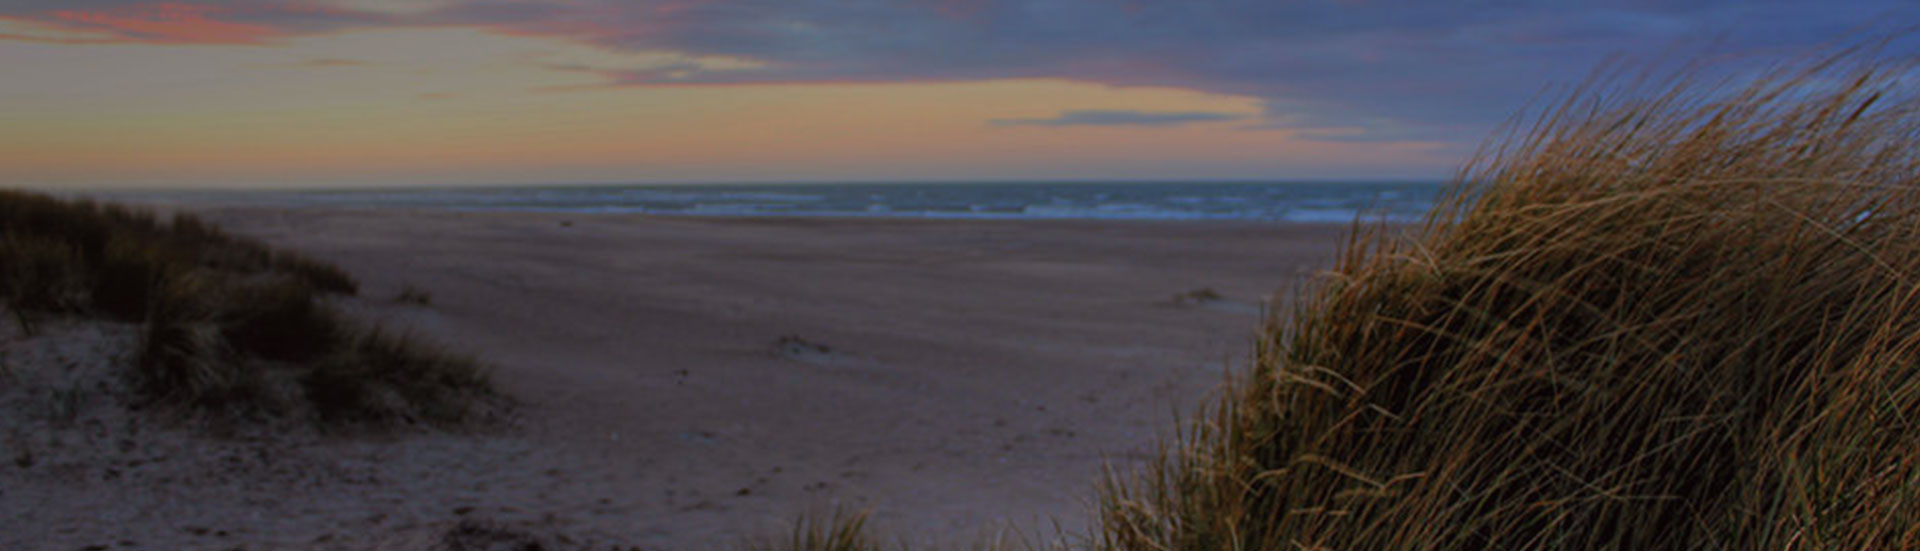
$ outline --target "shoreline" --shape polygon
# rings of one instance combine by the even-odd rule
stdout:
[[[964,220],[1037,220],[1060,219],[1132,220],[1211,220],[1237,222],[1346,223],[1359,216],[1405,222],[1423,215],[1447,186],[1440,182],[1299,182],[1219,183],[1193,182],[1123,183],[953,183],[698,185],[517,186],[470,189],[463,188],[355,189],[256,192],[233,191],[109,192],[100,196],[112,200],[284,208],[362,208],[415,207],[474,212],[538,212],[558,214],[638,214],[734,217],[926,218]]]
[[[176,210],[190,210],[201,213],[294,212],[305,211],[337,213],[382,213],[397,214],[567,218],[633,218],[638,219],[734,222],[745,223],[756,221],[791,223],[819,222],[826,223],[899,222],[905,223],[1112,224],[1143,224],[1249,226],[1277,226],[1311,228],[1349,228],[1357,224],[1384,224],[1392,226],[1409,226],[1418,224],[1420,220],[1398,220],[1377,218],[1337,221],[1301,221],[1271,218],[1201,217],[1096,217],[1011,215],[1001,216],[968,216],[832,213],[810,214],[748,214],[726,213],[651,212],[620,210],[578,210],[522,208],[479,208],[402,205],[284,205],[233,203],[212,203],[173,199],[129,198],[106,195],[86,197],[169,212]]]

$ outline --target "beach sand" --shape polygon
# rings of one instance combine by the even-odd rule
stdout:
[[[498,387],[524,402],[516,427],[474,435],[432,434],[392,437],[292,437],[206,442],[179,429],[155,429],[185,440],[138,460],[108,444],[71,443],[42,450],[38,467],[7,472],[1,512],[28,528],[0,538],[0,546],[49,543],[65,548],[125,540],[148,546],[204,547],[226,541],[262,548],[351,548],[433,540],[462,518],[550,531],[580,542],[619,542],[647,549],[703,549],[735,544],[744,535],[775,533],[802,513],[868,509],[878,534],[917,546],[960,545],[1010,531],[1039,541],[1087,527],[1090,498],[1106,464],[1132,469],[1246,357],[1265,300],[1328,264],[1344,226],[1198,222],[972,221],[877,219],[669,218],[617,215],[189,207],[232,230],[341,264],[364,282],[348,309],[402,325],[494,364]],[[390,300],[408,285],[432,294],[426,306]],[[45,474],[64,457],[73,465],[65,474]],[[1219,298],[1176,299],[1207,288]]]

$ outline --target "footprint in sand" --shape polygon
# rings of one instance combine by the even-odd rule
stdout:
[[[869,359],[822,344],[813,342],[796,335],[783,335],[772,343],[771,352],[775,357],[814,365],[832,367],[878,367],[877,363]]]

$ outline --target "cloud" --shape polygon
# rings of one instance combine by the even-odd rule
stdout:
[[[672,63],[618,64],[550,61],[553,66],[591,72],[606,86],[632,87],[835,82],[926,82],[1049,78],[1123,86],[1159,86],[1261,98],[1267,102],[1259,126],[1291,129],[1337,141],[1476,140],[1542,92],[1544,84],[1580,82],[1594,65],[1611,54],[1651,56],[1709,47],[1733,55],[1800,50],[1880,21],[1914,20],[1917,10],[1904,0],[1862,0],[1840,4],[1776,0],[1626,1],[1477,0],[1465,3],[1389,0],[1365,2],[1238,0],[1163,2],[1092,0],[840,0],[825,2],[782,0],[472,0],[408,0],[396,10],[370,0],[178,0],[169,4],[132,0],[9,0],[0,10],[0,38],[256,44],[280,41],[289,36],[371,27],[467,27],[508,35],[557,38],[618,54],[672,52],[685,58]],[[740,60],[739,69],[701,60]],[[14,30],[18,24],[40,25],[44,32]]]
[[[219,18],[219,7],[185,4],[159,4],[98,11],[61,10],[48,13],[39,21],[50,27],[73,32],[94,33],[129,41],[163,43],[242,44],[260,43],[279,33],[274,27]]]
[[[392,23],[396,20],[383,13],[359,11],[306,2],[284,2],[257,0],[229,0],[160,2],[136,0],[14,0],[0,6],[0,22],[38,26],[42,31],[86,37],[86,42],[108,43],[205,44],[253,45],[277,42],[291,36]]]
[[[364,61],[350,59],[332,58],[317,58],[298,63],[298,67],[309,68],[357,67],[369,65]]]
[[[1552,84],[1582,81],[1592,66],[1613,54],[1652,56],[1708,47],[1735,54],[1810,47],[1903,8],[1896,0],[1862,0],[1842,8],[1807,2],[1716,0],[1683,3],[1484,0],[1467,5],[1406,0],[1361,3],[1218,0],[1207,2],[1115,2],[1104,0],[913,2],[870,0],[799,2],[781,0],[589,2],[593,9],[559,11],[540,16],[464,10],[462,20],[515,32],[552,33],[613,50],[665,50],[757,60],[765,66],[751,71],[637,71],[601,73],[605,85],[636,87],[773,83],[932,82],[1020,78],[1055,78],[1120,86],[1161,86],[1263,98],[1268,103],[1262,126],[1293,129],[1332,141],[1477,141]]]
[[[348,10],[402,14],[416,14],[443,9],[461,4],[462,0],[324,0],[326,4],[341,9]]]
[[[1054,117],[1040,118],[994,119],[989,123],[996,126],[1125,126],[1170,127],[1196,123],[1227,121],[1246,119],[1247,115],[1234,113],[1197,111],[1185,112],[1161,112],[1122,110],[1091,110],[1067,110]]]

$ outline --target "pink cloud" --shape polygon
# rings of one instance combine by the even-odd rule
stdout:
[[[39,18],[16,18],[63,30],[82,32],[106,33],[128,42],[226,44],[258,44],[289,34],[269,25],[223,20],[219,18],[230,9],[215,6],[180,3],[160,3],[151,5],[102,10],[65,10],[50,12]]]

